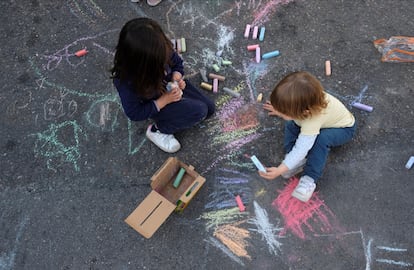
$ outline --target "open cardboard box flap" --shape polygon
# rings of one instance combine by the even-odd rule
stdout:
[[[151,178],[151,186],[153,190],[125,220],[125,222],[145,237],[149,239],[174,210],[182,211],[188,204],[205,182],[205,178],[201,176],[195,171],[193,166],[185,164],[174,157],[169,157]],[[176,189],[172,184],[181,167],[186,171],[182,179],[180,184]]]
[[[125,222],[145,237],[149,239],[174,210],[176,207],[176,205],[170,202],[156,191],[152,190],[150,193],[140,204],[128,217]]]

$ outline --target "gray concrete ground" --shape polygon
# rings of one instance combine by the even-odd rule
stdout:
[[[1,122],[0,203],[0,269],[316,269],[414,269],[413,205],[414,169],[408,170],[403,166],[413,154],[414,74],[413,63],[381,63],[381,54],[373,45],[373,40],[395,36],[414,36],[413,7],[411,0],[375,0],[347,1],[335,0],[163,1],[158,7],[150,7],[143,2],[90,0],[51,1],[47,0],[15,1],[8,0],[0,2],[1,34],[2,89],[0,93]],[[147,123],[130,123],[124,115],[109,74],[119,30],[128,19],[145,15],[158,20],[171,38],[186,38],[188,51],[183,54],[188,79],[197,86],[202,80],[198,72],[203,67],[212,72],[211,65],[224,59],[232,61],[232,66],[222,67],[220,74],[226,76],[226,82],[219,84],[240,91],[241,99],[232,98],[220,91],[216,94],[205,92],[216,101],[218,110],[214,117],[192,129],[176,135],[184,147],[175,155],[165,154],[144,138]],[[255,155],[267,166],[276,165],[282,160],[283,121],[268,117],[255,100],[259,92],[267,97],[275,83],[288,73],[297,70],[306,70],[316,75],[328,91],[345,103],[358,119],[358,132],[353,142],[332,151],[325,172],[317,187],[317,192],[308,204],[300,204],[289,196],[294,182],[278,179],[268,182],[260,178],[246,155]],[[192,165],[208,180],[182,214],[173,213],[151,239],[145,239],[123,221],[150,192],[150,178],[170,155]],[[246,46],[259,41],[242,37],[247,23],[266,27],[265,39],[260,44],[263,53],[280,49],[281,56],[256,63],[252,52],[246,51]],[[372,106],[373,112],[362,111],[351,106],[354,100]],[[240,213],[234,199],[239,194],[247,208]],[[324,70],[325,59],[332,62],[332,75],[327,77]],[[88,54],[78,59],[73,53],[87,47]]]

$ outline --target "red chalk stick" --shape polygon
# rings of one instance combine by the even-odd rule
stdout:
[[[235,198],[240,211],[242,212],[245,211],[245,207],[241,199],[240,195],[237,195],[236,198]]]
[[[74,54],[79,57],[83,56],[87,54],[87,50],[85,49],[83,49],[78,51]]]

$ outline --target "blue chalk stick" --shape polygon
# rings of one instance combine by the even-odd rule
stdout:
[[[260,31],[259,40],[262,41],[264,40],[265,28],[266,27],[261,27]]]
[[[274,50],[276,51],[269,52],[262,55],[262,59],[266,59],[278,56],[280,54],[279,50]]]

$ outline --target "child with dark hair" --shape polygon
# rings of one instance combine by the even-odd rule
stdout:
[[[124,111],[128,118],[133,121],[140,121],[148,119],[152,119],[154,123],[148,126],[146,133],[147,138],[165,152],[173,153],[179,150],[181,146],[173,134],[191,127],[213,114],[215,110],[215,104],[194,87],[189,81],[183,79],[184,71],[182,58],[174,51],[171,41],[167,38],[159,24],[150,18],[138,18],[128,21],[122,28],[116,49],[113,68],[111,70],[113,82],[118,91]]]
[[[284,148],[287,154],[279,166],[266,168],[266,172],[259,172],[260,176],[268,180],[272,180],[281,175],[287,179],[304,170],[297,186],[291,195],[304,202],[308,201],[316,188],[316,183],[321,176],[327,160],[328,154],[331,148],[347,143],[351,140],[355,132],[355,118],[339,100],[325,92],[319,80],[307,72],[295,72],[288,75],[277,84],[270,96],[270,102],[264,103],[264,109],[268,111],[268,115],[282,117],[285,121]]]

